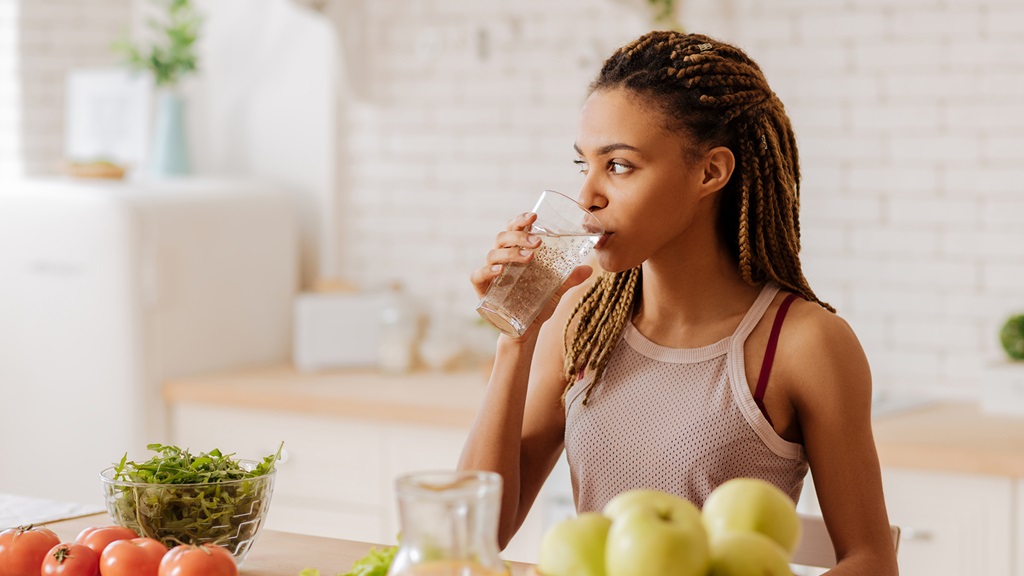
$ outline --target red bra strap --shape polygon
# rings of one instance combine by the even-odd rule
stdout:
[[[772,422],[763,403],[763,400],[777,347],[779,336],[784,319],[791,304],[799,295],[791,292],[782,302],[777,312],[768,341],[761,369],[753,397],[756,404],[768,422]]]

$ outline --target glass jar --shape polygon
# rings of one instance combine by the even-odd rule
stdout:
[[[396,488],[400,523],[399,548],[388,572],[388,576],[507,576],[510,570],[499,556],[497,537],[498,521],[500,512],[502,480],[498,473],[475,471],[439,471],[435,472],[417,472],[401,476],[396,481]]]

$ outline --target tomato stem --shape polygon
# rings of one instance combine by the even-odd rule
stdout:
[[[62,546],[54,552],[54,558],[57,560],[58,564],[63,564],[66,559],[71,557],[70,550],[69,546]]]

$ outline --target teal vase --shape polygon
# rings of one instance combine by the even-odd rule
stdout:
[[[172,90],[160,90],[157,95],[154,131],[154,137],[152,147],[151,165],[153,176],[178,176],[188,174],[189,170],[185,126],[185,100],[183,96]]]

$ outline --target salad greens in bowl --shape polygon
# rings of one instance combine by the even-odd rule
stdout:
[[[236,459],[215,449],[195,456],[180,447],[152,444],[147,447],[158,454],[144,462],[127,461],[127,453],[117,465],[104,469],[100,475],[103,488],[105,507],[116,524],[130,528],[141,536],[157,539],[170,548],[177,545],[213,543],[227,548],[237,563],[241,564],[262,528],[269,508],[276,472],[275,466],[282,448],[259,461]]]

